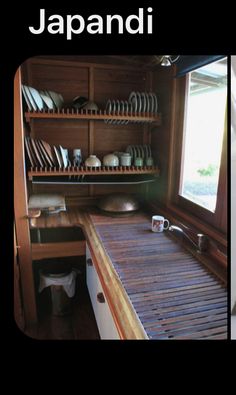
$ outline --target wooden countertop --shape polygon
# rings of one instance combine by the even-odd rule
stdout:
[[[150,231],[151,220],[148,215],[141,213],[129,217],[115,218],[102,215],[94,209],[71,209],[56,216],[35,219],[31,226],[36,227],[69,226],[81,226],[84,230],[96,267],[121,338],[126,339],[227,339],[227,293],[224,284],[205,266],[184,248],[181,244],[170,238],[166,232],[156,234]]]

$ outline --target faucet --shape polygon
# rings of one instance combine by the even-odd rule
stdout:
[[[181,234],[182,237],[184,237],[190,241],[192,245],[196,248],[197,252],[201,253],[207,250],[208,243],[208,239],[206,235],[202,234],[197,234],[197,243],[195,243],[191,237],[179,227],[174,225],[172,225],[169,227],[169,231],[174,232],[178,234]]]

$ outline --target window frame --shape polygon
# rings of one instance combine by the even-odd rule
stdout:
[[[174,82],[173,99],[173,109],[172,136],[169,169],[170,167],[170,173],[168,193],[168,207],[173,210],[177,209],[194,218],[200,220],[200,222],[208,225],[223,234],[227,234],[227,133],[227,120],[228,106],[226,101],[224,131],[220,165],[219,178],[217,193],[217,198],[215,212],[212,212],[205,208],[187,199],[179,194],[183,156],[183,149],[188,98],[189,78],[190,74],[186,74],[185,76],[176,78]]]

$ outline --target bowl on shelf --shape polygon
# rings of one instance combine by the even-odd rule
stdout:
[[[99,160],[100,159],[95,156],[97,155],[90,155],[85,161],[85,166],[90,167],[100,167],[101,165],[101,161]]]
[[[117,156],[113,154],[108,154],[103,157],[103,165],[106,166],[119,166],[119,160],[118,156]]]
[[[98,111],[99,109],[96,103],[92,101],[88,101],[83,107],[83,109],[89,110],[92,111]]]

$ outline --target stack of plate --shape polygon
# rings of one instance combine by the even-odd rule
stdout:
[[[147,93],[147,92],[132,92],[129,96],[129,104],[130,102],[132,108],[132,112],[137,113],[137,115],[141,115],[143,113],[150,113],[157,114],[158,110],[158,106],[157,97],[155,93],[151,92]]]
[[[117,100],[111,100],[109,99],[106,104],[106,114],[109,115],[118,115],[125,116],[130,115],[131,109],[131,104],[127,102],[129,101]],[[105,123],[116,124],[127,124],[130,122],[127,120],[105,120]]]
[[[64,100],[61,94],[51,91],[39,91],[36,89],[32,87],[24,85],[22,85],[22,92],[24,100],[29,111],[41,111],[45,109],[50,110],[60,109],[62,108],[64,104]]]
[[[68,150],[61,147],[51,146],[46,142],[42,140],[36,139],[29,137],[25,137],[25,145],[28,158],[31,168],[37,167],[44,168],[52,167],[65,168],[71,165],[68,156]]]
[[[136,158],[142,158],[145,165],[147,158],[151,158],[152,156],[152,154],[150,145],[129,145],[128,147],[127,145],[126,152],[128,152],[131,156],[131,163],[134,164]]]

